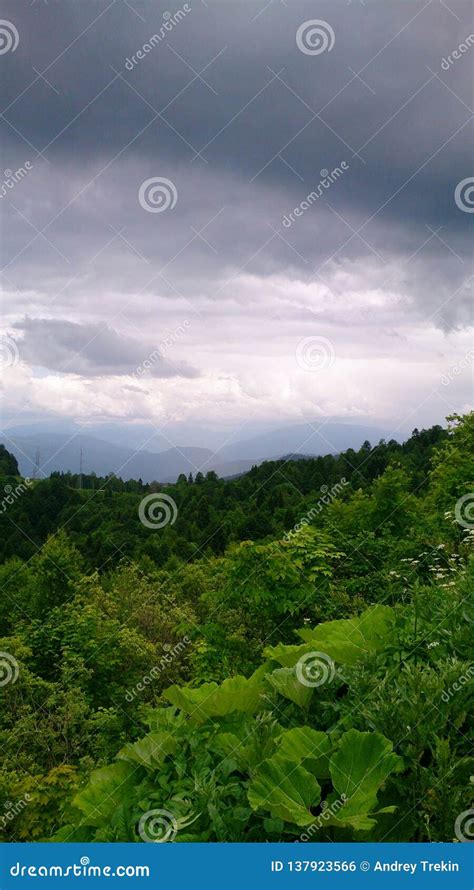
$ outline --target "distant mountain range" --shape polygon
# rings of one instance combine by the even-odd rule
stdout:
[[[218,450],[189,446],[176,446],[160,451],[133,448],[80,432],[54,432],[34,431],[33,427],[10,429],[0,436],[0,440],[17,459],[22,475],[29,477],[34,476],[37,453],[39,456],[39,477],[48,476],[54,471],[79,473],[82,452],[82,471],[87,474],[94,472],[100,477],[112,472],[124,479],[141,479],[145,481],[175,482],[179,474],[214,471],[221,477],[238,475],[247,471],[254,465],[286,455],[308,457],[340,452],[349,448],[358,449],[366,439],[375,445],[381,438],[394,437],[383,430],[372,426],[316,421],[318,422],[293,424],[244,439],[229,442]]]

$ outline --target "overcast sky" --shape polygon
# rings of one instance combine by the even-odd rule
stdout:
[[[0,62],[3,89],[1,210],[2,216],[4,416],[14,426],[32,418],[65,417],[80,421],[223,424],[237,426],[249,420],[279,422],[333,416],[367,420],[404,429],[430,424],[470,407],[472,370],[472,239],[474,219],[473,96],[474,27],[472,2],[361,2],[191,0],[189,4],[135,0],[16,0],[2,3]]]

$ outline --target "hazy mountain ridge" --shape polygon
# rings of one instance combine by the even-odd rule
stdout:
[[[317,425],[308,423],[296,424],[231,443],[216,451],[206,448],[190,446],[175,446],[159,452],[135,449],[81,433],[39,432],[23,436],[11,429],[0,438],[17,459],[22,475],[29,477],[35,475],[36,455],[39,451],[39,477],[49,476],[53,471],[78,473],[80,469],[82,451],[82,469],[84,473],[95,472],[98,476],[114,473],[124,479],[141,479],[145,481],[174,482],[181,473],[194,475],[199,471],[203,473],[213,470],[223,477],[237,475],[266,460],[274,460],[286,455],[308,457],[331,453],[335,454],[348,448],[359,448],[367,438],[373,445],[388,434],[376,427],[328,422]]]

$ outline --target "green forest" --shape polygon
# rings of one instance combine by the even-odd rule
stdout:
[[[391,440],[324,457],[269,461],[238,478],[221,480],[213,472],[180,477],[174,485],[54,473],[48,479],[22,480],[14,456],[0,446],[0,750],[0,837],[2,841],[222,841],[461,841],[462,817],[473,804],[472,707],[474,604],[474,414],[450,416],[445,426],[415,432],[403,445]],[[163,521],[143,521],[145,502],[170,508]]]

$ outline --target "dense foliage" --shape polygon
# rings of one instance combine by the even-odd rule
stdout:
[[[149,556],[152,565],[165,566],[173,556],[187,560],[222,554],[230,544],[248,539],[279,538],[289,530],[322,493],[345,480],[351,489],[366,491],[374,480],[393,462],[406,471],[408,489],[417,491],[424,486],[433,448],[446,437],[446,432],[437,425],[428,431],[416,432],[402,445],[394,441],[380,443],[373,449],[367,441],[358,452],[350,449],[338,456],[329,455],[309,460],[268,461],[240,478],[226,481],[219,479],[214,472],[186,477],[182,474],[175,485],[144,484],[133,480],[125,482],[114,476],[103,478],[92,475],[52,474],[50,478],[36,482],[26,495],[12,504],[5,516],[0,515],[0,561],[15,555],[29,559],[57,528],[66,527],[68,535],[80,551],[87,569],[108,568],[117,564],[124,555],[137,561]],[[137,495],[165,490],[176,502],[179,512],[179,523],[161,530],[159,535],[145,534],[137,513]]]
[[[472,651],[474,561],[470,555],[474,490],[474,418],[452,418],[448,432],[438,427],[415,434],[403,446],[390,442],[333,457],[263,464],[238,480],[221,481],[214,474],[165,486],[179,508],[176,522],[159,529],[146,529],[137,517],[142,496],[164,487],[86,477],[80,490],[77,477],[57,475],[23,489],[3,511],[0,619],[0,663],[6,658],[6,682],[0,677],[1,712],[0,831],[6,840],[301,840],[453,840],[456,818],[470,807]]]
[[[3,444],[0,444],[0,476],[18,475],[19,470],[17,461],[13,455],[9,453]]]

